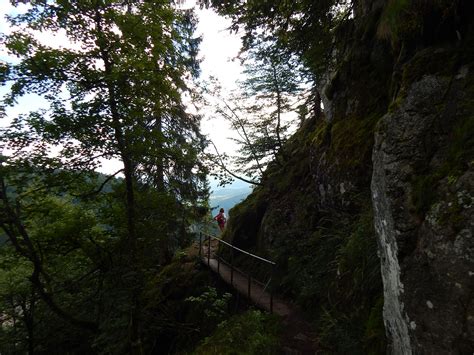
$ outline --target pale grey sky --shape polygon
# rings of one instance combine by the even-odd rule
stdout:
[[[202,78],[213,76],[218,79],[224,90],[229,91],[236,88],[236,82],[242,75],[242,68],[239,60],[232,60],[238,55],[241,45],[241,41],[238,35],[229,32],[228,28],[231,21],[218,15],[214,11],[207,9],[201,9],[197,11],[199,19],[197,34],[202,36],[202,41],[200,51],[203,60],[201,64]],[[228,139],[231,136],[236,136],[232,131],[228,123],[224,120],[213,115],[211,107],[203,111],[205,118],[202,122],[202,131],[212,139],[221,152],[232,153],[236,148],[235,143]]]
[[[196,34],[202,36],[200,51],[202,79],[205,79],[211,75],[217,78],[225,90],[231,90],[235,88],[235,84],[241,74],[240,62],[231,60],[238,55],[241,44],[239,36],[230,33],[226,28],[230,25],[230,21],[216,14],[213,10],[196,8],[199,22]],[[212,139],[221,152],[232,153],[236,148],[235,143],[228,139],[233,133],[227,122],[214,116],[210,108],[205,108],[200,112],[204,117],[202,124],[202,131]],[[1,126],[5,126],[11,118],[21,113],[25,113],[45,106],[46,101],[35,95],[27,95],[20,100],[17,106],[7,109],[7,117],[2,119]],[[20,4],[16,9],[6,0],[0,0],[0,32],[7,34],[10,30],[7,23],[4,19],[5,15],[17,11],[23,12],[27,5]],[[55,43],[60,46],[66,47],[71,46],[66,37],[42,33],[41,38],[47,43]],[[105,162],[101,171],[109,172],[115,169],[119,164],[112,162]],[[9,57],[4,48],[0,45],[0,60],[11,62],[14,58]],[[195,0],[187,0],[183,7],[188,7],[195,5]],[[0,88],[0,97],[5,92],[5,88]]]

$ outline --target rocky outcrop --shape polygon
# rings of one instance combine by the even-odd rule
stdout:
[[[383,332],[387,331],[388,352],[395,354],[457,354],[472,353],[474,346],[474,305],[472,300],[474,273],[473,211],[474,143],[474,44],[467,1],[455,2],[466,6],[442,11],[443,2],[360,1],[356,18],[343,29],[348,39],[343,48],[337,48],[338,63],[325,78],[321,94],[327,116],[314,118],[306,122],[284,148],[287,159],[282,166],[270,165],[264,177],[264,186],[256,188],[246,201],[230,212],[229,227],[224,237],[245,248],[249,248],[278,262],[277,274],[272,287],[297,301],[318,324],[323,343],[334,353],[384,353]],[[376,34],[383,13],[392,16],[397,4],[414,11],[401,11],[404,17],[397,28],[389,28],[392,43]],[[383,303],[383,325],[378,323]]]
[[[277,265],[270,287],[298,303],[310,320],[317,325],[321,343],[332,353],[352,353],[379,354],[385,351],[385,333],[382,318],[382,286],[370,197],[371,163],[375,124],[386,111],[389,100],[389,86],[393,61],[388,43],[371,40],[375,34],[377,21],[361,24],[360,32],[367,34],[346,42],[344,47],[338,49],[346,58],[330,77],[324,89],[320,89],[325,105],[325,116],[308,119],[283,148],[284,162],[271,164],[263,176],[263,186],[256,187],[247,199],[230,211],[230,218],[224,238],[240,247],[276,261]],[[251,269],[253,275],[268,276],[268,270],[262,269],[242,257],[238,268]],[[349,24],[345,31],[353,31],[359,25]]]
[[[473,66],[445,62],[446,58],[456,58],[457,52],[440,49],[430,49],[419,53],[405,65],[406,76],[418,70],[415,82],[405,82],[397,99],[398,104],[379,121],[373,155],[374,166],[372,184],[375,224],[379,240],[382,274],[384,285],[384,318],[394,354],[424,353],[429,354],[458,354],[471,352],[474,347],[474,319],[472,298],[474,270],[474,220],[473,157],[466,155],[472,147],[461,145],[472,144],[472,139],[466,141],[462,130],[472,130],[472,114],[474,107],[472,95],[474,84]],[[442,72],[424,74],[427,67],[437,61]]]

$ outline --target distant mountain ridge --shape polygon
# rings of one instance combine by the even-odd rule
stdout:
[[[210,203],[211,209],[215,210],[223,207],[227,214],[229,210],[248,196],[252,191],[252,189],[250,185],[238,182],[236,182],[231,185],[227,187],[216,187],[218,186],[211,187]]]

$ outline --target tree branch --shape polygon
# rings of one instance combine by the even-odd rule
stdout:
[[[261,175],[263,175],[263,170],[259,160],[255,152],[254,146],[252,144],[243,124],[241,119],[240,118],[236,113],[234,109],[230,107],[230,106],[225,100],[221,99],[221,100],[234,116],[235,117],[234,121],[230,116],[227,116],[231,123],[240,127],[244,136],[245,137],[243,137],[256,163]]]
[[[45,274],[43,267],[27,231],[17,214],[15,213],[7,199],[5,182],[3,177],[0,177],[0,186],[4,212],[9,218],[8,227],[5,226],[5,221],[0,221],[2,227],[8,236],[18,253],[31,261],[33,265],[33,273],[30,279],[42,299],[54,313],[67,321],[71,324],[87,330],[95,331],[99,328],[96,323],[89,321],[81,320],[76,318],[59,307],[54,300],[51,294],[47,292],[41,280],[40,275]],[[25,245],[25,249],[21,244],[15,232],[15,228],[21,237],[22,241]]]
[[[210,141],[214,148],[218,157],[219,162],[218,163],[219,166],[229,174],[233,177],[244,182],[255,185],[262,186],[264,185],[260,182],[250,180],[237,175],[228,169],[220,156],[220,154],[217,148],[212,140]]]
[[[120,169],[113,174],[108,176],[99,187],[95,190],[88,192],[84,194],[80,194],[76,195],[77,194],[70,194],[74,197],[87,198],[97,194],[100,193],[105,186],[109,182],[118,174],[124,170],[122,169]]]

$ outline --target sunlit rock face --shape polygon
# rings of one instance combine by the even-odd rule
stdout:
[[[472,130],[474,68],[461,63],[451,64],[444,59],[455,55],[439,49],[419,52],[405,67],[405,75],[413,74],[414,81],[404,83],[390,111],[379,122],[373,154],[372,196],[374,208],[374,221],[379,241],[379,251],[384,288],[384,319],[391,345],[390,353],[399,354],[457,354],[473,352],[474,346],[474,304],[472,298],[474,274],[474,242],[472,234],[474,227],[474,169],[472,149],[467,146],[466,130]],[[424,74],[424,70],[437,60],[442,71]]]

